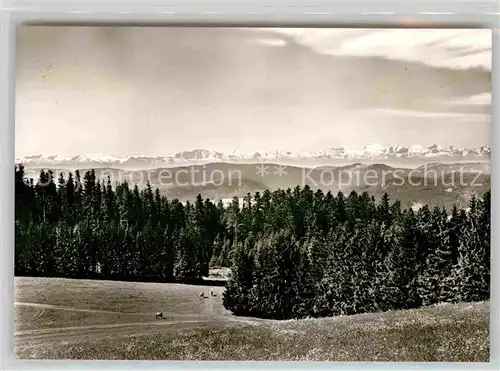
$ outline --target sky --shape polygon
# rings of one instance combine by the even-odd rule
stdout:
[[[224,152],[235,151],[315,151],[344,146],[357,150],[370,143],[430,146],[435,143],[443,146],[476,147],[490,143],[491,67],[491,30],[412,29],[240,28],[22,26],[17,35],[16,88],[16,157],[39,154],[68,156],[91,153],[102,153],[115,156],[160,156],[179,151],[204,148]]]

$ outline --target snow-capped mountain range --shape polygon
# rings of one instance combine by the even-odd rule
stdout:
[[[491,145],[485,145],[475,148],[442,147],[436,144],[425,148],[419,145],[393,145],[386,147],[376,143],[367,145],[361,150],[351,150],[346,147],[332,148],[324,151],[306,152],[293,152],[279,151],[246,153],[235,151],[227,153],[202,149],[197,149],[174,153],[166,156],[141,156],[115,157],[102,154],[92,154],[73,156],[61,156],[55,155],[49,156],[37,155],[16,159],[16,163],[21,163],[28,167],[87,168],[92,167],[96,168],[105,167],[131,168],[144,169],[159,167],[167,167],[216,162],[243,163],[278,162],[286,162],[303,161],[324,163],[349,160],[374,162],[391,159],[405,159],[457,161],[469,158],[489,160],[491,153]]]

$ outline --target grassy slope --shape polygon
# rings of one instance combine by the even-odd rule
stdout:
[[[16,278],[16,301],[69,307],[64,310],[17,306],[16,331],[32,332],[24,338],[16,336],[16,355],[21,358],[110,359],[228,360],[319,360],[342,361],[461,361],[487,362],[489,358],[489,303],[463,303],[455,305],[444,304],[422,309],[326,318],[284,321],[234,321],[221,305],[221,288],[214,288],[220,295],[211,302],[199,298],[198,293],[209,288],[184,285],[131,283],[80,280]],[[59,330],[53,328],[110,324],[121,326],[133,322],[136,326],[112,328]],[[169,319],[180,320],[178,324],[152,322],[154,313],[159,310],[170,313]],[[120,312],[121,314],[94,312],[76,312],[69,309],[74,308]],[[201,320],[199,324],[187,323],[192,319]],[[137,326],[141,321],[144,326]]]

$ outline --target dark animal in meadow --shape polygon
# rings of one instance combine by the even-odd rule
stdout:
[[[204,293],[205,292],[201,292],[199,295],[199,297],[204,298],[205,298]]]
[[[158,312],[157,314],[156,312],[156,319],[162,319],[163,317],[163,313],[162,312]]]
[[[217,297],[217,295],[212,291],[210,291],[210,295],[213,297]]]

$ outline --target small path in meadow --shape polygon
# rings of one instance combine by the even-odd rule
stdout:
[[[165,330],[164,326],[168,326],[172,329],[177,329],[193,327],[234,325],[237,324],[254,325],[262,321],[249,318],[237,317],[211,312],[212,306],[207,300],[204,313],[194,314],[164,313],[164,316],[173,318],[151,321],[141,321],[121,323],[105,324],[97,324],[81,326],[74,326],[51,328],[46,328],[18,331],[14,332],[16,348],[19,347],[23,348],[39,345],[40,341],[64,341],[68,342],[81,340],[87,338],[106,337],[110,336],[119,337],[149,334]],[[70,307],[37,303],[15,302],[16,306],[34,307],[42,310],[36,314],[36,318],[42,316],[46,310],[57,310],[103,314],[155,316],[155,313],[124,312]]]
[[[36,303],[19,302],[15,302],[14,305],[17,306],[33,307],[37,308],[59,310],[77,312],[98,313],[103,314],[126,315],[135,315],[150,316],[154,316],[156,312],[125,312],[104,310],[98,309],[84,308],[68,307],[56,305]],[[187,314],[171,313],[163,312],[163,316],[188,317],[200,317],[200,314]]]
[[[84,331],[87,336],[91,333],[87,330],[114,329],[138,326],[154,326],[171,325],[185,323],[204,323],[208,321],[199,319],[200,320],[177,320],[175,321],[161,320],[146,322],[135,322],[111,324],[104,324],[80,326],[75,326],[55,328],[48,328],[32,330],[17,331],[13,334],[18,337],[28,337],[32,340],[34,335],[36,338],[45,337],[42,335],[48,335],[50,336],[56,333],[59,335],[72,335],[68,332]]]

